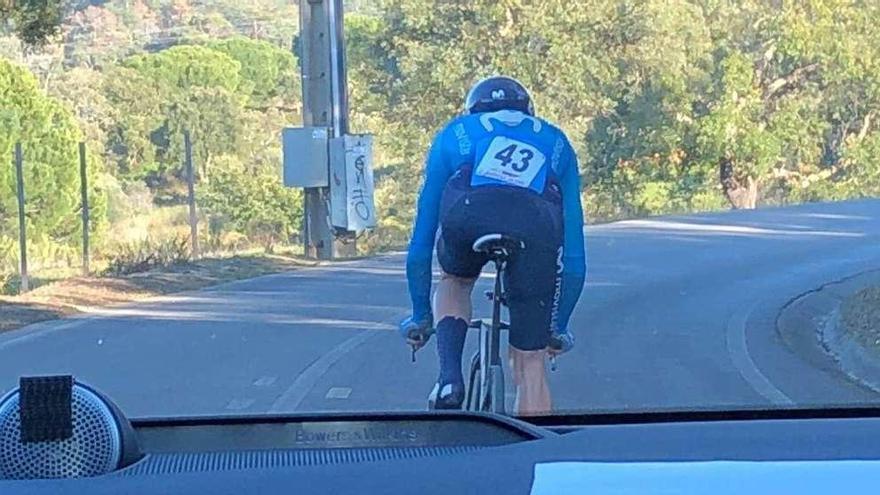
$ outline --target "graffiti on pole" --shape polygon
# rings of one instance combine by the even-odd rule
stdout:
[[[373,201],[374,197],[374,187],[369,146],[365,146],[359,143],[359,145],[347,147],[346,152],[348,224],[349,230],[359,232],[375,227],[376,223],[375,212]]]
[[[367,202],[367,196],[364,189],[365,179],[365,158],[362,154],[355,158],[354,164],[355,170],[355,181],[351,193],[351,199],[352,203],[350,207],[353,209],[357,216],[362,221],[367,221],[372,217],[371,207]]]
[[[376,213],[374,203],[374,181],[372,169],[372,135],[347,135],[330,140],[330,208],[332,226],[339,230],[358,233],[374,228],[376,224]]]

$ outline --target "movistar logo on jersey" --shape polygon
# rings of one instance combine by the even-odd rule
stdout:
[[[558,323],[562,289],[562,277],[564,270],[564,265],[563,261],[564,257],[564,249],[561,245],[557,251],[557,267],[555,284],[554,289],[554,293],[551,310],[550,332],[553,333],[559,331]]]
[[[532,125],[532,129],[534,133],[539,133],[542,128],[542,124],[540,120],[522,112],[511,110],[502,110],[498,111],[480,114],[480,122],[486,131],[493,132],[495,128],[493,122],[498,122],[505,125],[513,127],[517,126],[524,121],[529,121]]]

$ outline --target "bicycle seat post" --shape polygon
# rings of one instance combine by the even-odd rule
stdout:
[[[502,234],[487,234],[473,242],[473,251],[486,255],[486,260],[492,260],[495,270],[494,291],[490,293],[493,306],[491,325],[475,319],[472,323],[472,328],[480,328],[480,348],[472,360],[471,384],[478,375],[477,398],[473,396],[474,385],[468,387],[469,406],[479,410],[488,410],[503,414],[505,409],[504,374],[500,356],[500,337],[502,329],[509,329],[508,325],[501,320],[501,306],[506,304],[505,295],[503,291],[503,280],[507,262],[513,252],[525,249],[525,244],[516,238]]]

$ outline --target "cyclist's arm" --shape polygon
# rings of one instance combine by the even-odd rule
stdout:
[[[566,142],[565,160],[562,165],[560,179],[562,188],[564,227],[563,261],[564,267],[563,273],[562,290],[559,312],[559,330],[567,329],[569,319],[581,294],[586,274],[586,260],[584,234],[584,219],[580,192],[580,179],[577,158],[570,144]]]
[[[443,190],[450,175],[446,157],[443,149],[444,145],[443,139],[445,132],[441,131],[437,136],[430,150],[426,161],[424,182],[418,199],[417,214],[411,240],[409,246],[406,265],[408,285],[413,309],[413,319],[418,322],[429,318],[431,314],[430,295],[432,275],[432,257],[439,220],[439,209]]]

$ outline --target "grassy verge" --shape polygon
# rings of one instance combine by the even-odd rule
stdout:
[[[841,308],[841,320],[844,330],[864,346],[880,352],[880,287],[869,287],[853,294],[843,304]]]
[[[0,296],[0,331],[10,330],[34,323],[88,311],[92,308],[100,308],[154,296],[202,288],[220,283],[284,271],[304,266],[310,266],[315,263],[295,256],[279,255],[251,254],[220,258],[207,258],[194,262],[180,263],[168,267],[117,277],[72,277],[43,285],[22,296]]]

